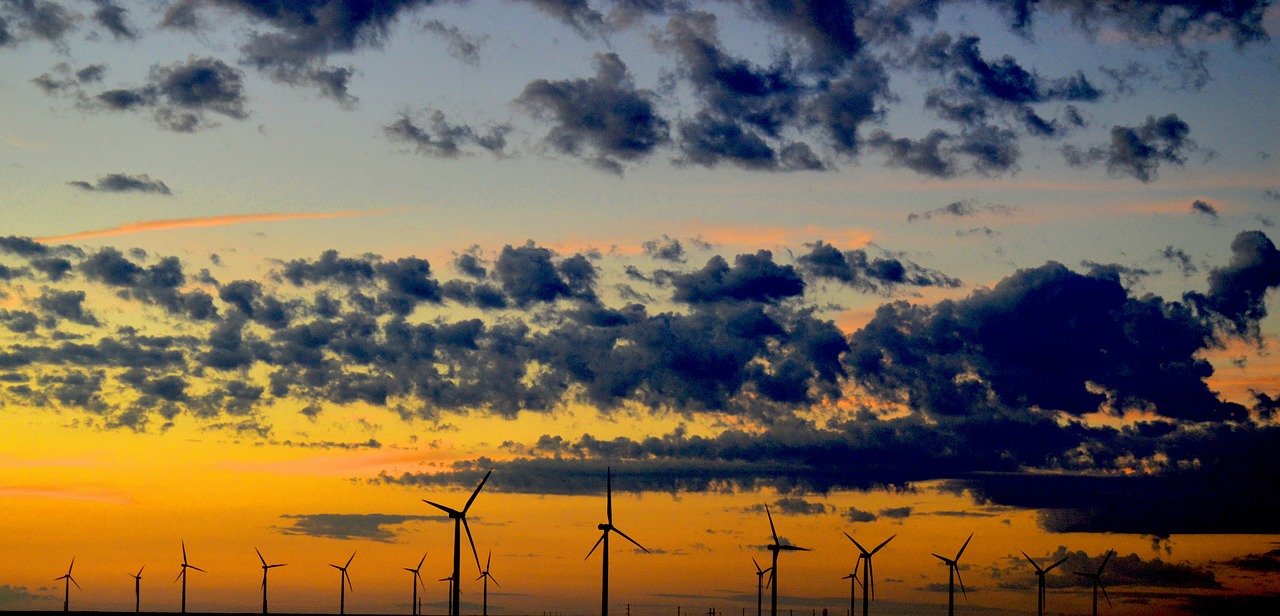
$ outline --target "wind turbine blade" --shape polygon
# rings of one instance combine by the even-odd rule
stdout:
[[[935,553],[932,553],[932,555],[947,564],[949,565],[953,562],[949,559],[941,556]]]
[[[780,544],[776,531],[776,528],[772,519],[771,514],[766,503],[765,507],[766,511],[769,521],[772,535],[774,540],[774,544],[776,545]]]
[[[893,539],[897,536],[895,534],[880,544],[875,548],[871,551],[870,555],[874,555],[876,553],[886,545]]]
[[[1109,550],[1106,554],[1097,571],[1097,575],[1100,576],[1107,563],[1113,554],[1113,550]]]
[[[180,572],[177,577],[175,577],[174,581],[175,583],[185,575],[186,569],[185,567],[180,570]]]
[[[268,566],[264,558],[258,549],[255,546],[255,551],[257,554],[264,567]]]
[[[1049,570],[1050,571],[1059,566],[1068,560],[1071,556],[1068,556],[1061,559],[1045,569],[1046,574]]]
[[[285,566],[287,566],[287,564],[270,564],[272,565],[267,565],[267,568],[275,568]]]
[[[965,589],[960,571],[960,569],[957,564],[953,564],[952,567],[954,568],[957,580],[962,590],[962,593],[967,600],[967,592]]]
[[[78,589],[82,589],[81,588],[72,576],[67,578],[72,582],[72,584],[76,585]]]
[[[424,562],[427,555],[424,551],[424,555],[420,561],[418,567],[414,570],[416,574],[418,570],[420,570]]]
[[[605,531],[593,546],[584,559],[584,560],[588,559],[597,547],[603,542],[604,538],[608,531]]]
[[[342,573],[343,578],[347,583],[349,589],[353,591],[354,590],[351,581],[351,579],[348,572],[344,569]]]
[[[500,585],[494,577],[490,574],[486,573],[486,574],[489,578],[495,585],[496,586],[500,587]]]
[[[425,584],[421,577],[419,572],[415,571],[414,574],[416,582],[422,587],[425,592],[426,589]]]
[[[467,512],[485,483],[493,471],[492,467],[486,474],[482,480],[475,489],[462,510],[463,515]]]
[[[620,530],[615,528],[613,530],[621,536],[629,541],[644,551],[644,552],[649,553],[649,551],[633,539]]]
[[[70,576],[73,568],[74,567],[75,557],[73,556],[68,569],[67,575]]]
[[[422,499],[424,503],[431,505],[451,515],[457,514],[461,513],[453,509],[426,499]]]
[[[863,583],[864,587],[868,589],[873,600],[875,596],[874,573],[873,562],[868,556],[867,561],[867,572],[866,579]]]
[[[341,571],[344,568],[335,564],[331,564],[328,566],[330,566]]]
[[[849,533],[842,531],[845,536],[858,548],[860,552],[860,557],[868,553]]]
[[[140,577],[143,570],[144,568],[145,570],[145,565],[141,567],[138,572],[137,577]]]
[[[790,551],[809,551],[811,549],[792,545],[781,545],[777,547],[779,550]]]
[[[461,520],[469,541],[472,548],[474,557],[478,572],[482,572],[480,566],[478,558],[478,553],[476,549],[472,535],[465,517],[464,516]]]
[[[485,566],[484,571],[487,575],[491,564],[492,551],[491,548],[488,552]]]
[[[185,548],[185,542],[184,539],[181,543],[182,547],[183,561],[184,566],[187,562],[187,556]]]
[[[754,557],[752,557],[752,561],[755,566],[758,575],[763,575],[764,571]]]
[[[607,467],[607,523],[611,526],[613,522],[612,513],[611,486],[611,467]]]
[[[345,570],[351,563],[354,558],[356,552],[353,551],[353,553],[347,562],[342,568],[345,572]]]
[[[955,562],[959,560],[962,554],[973,537],[973,532],[967,539],[960,549],[955,558]]]
[[[1033,566],[1038,574],[1043,572],[1039,565],[1028,555],[1023,550],[1022,554]]]
[[[1097,582],[1099,588],[1101,589],[1109,607],[1112,605],[1107,594],[1105,587],[1101,582],[1100,578]]]
[[[200,572],[206,572],[206,571],[198,567],[189,564],[188,568],[193,569]]]

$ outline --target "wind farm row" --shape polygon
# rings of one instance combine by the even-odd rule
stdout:
[[[492,549],[482,567],[474,538],[467,522],[467,514],[494,470],[489,469],[460,510],[423,498],[423,502],[440,510],[455,522],[451,574],[438,581],[448,583],[448,616],[461,616],[461,537],[465,530],[478,574],[474,581],[482,581],[482,616],[488,616],[488,583],[499,584],[491,573]],[[772,541],[764,547],[770,554],[769,567],[763,567],[752,557],[757,579],[757,616],[778,616],[779,580],[779,557],[782,552],[809,552],[809,548],[794,545],[779,538],[771,511],[766,504],[765,509]],[[853,570],[842,578],[850,581],[849,616],[858,616],[857,602],[858,588],[862,590],[861,615],[868,616],[876,598],[873,558],[890,544],[896,534],[869,549],[848,533],[843,532],[857,552]],[[612,474],[609,468],[606,475],[606,521],[597,525],[600,536],[584,557],[588,560],[599,549],[601,561],[601,616],[609,616],[609,593],[610,535],[615,533],[645,553],[650,551],[615,525],[612,500]],[[948,570],[947,615],[954,616],[956,607],[955,589],[958,583],[963,598],[968,599],[962,576],[960,562],[973,537],[972,532],[952,558],[932,553]],[[1024,551],[1022,555],[1033,567],[1037,582],[1037,615],[1042,616],[1046,613],[1047,595],[1046,575],[1069,560],[1066,556],[1044,567]],[[1073,572],[1092,582],[1092,614],[1097,616],[1099,591],[1110,607],[1102,577],[1104,570],[1113,553],[1109,549],[1096,570]],[[427,556],[425,552],[415,567],[402,567],[412,575],[411,615],[422,615],[421,588],[425,596],[426,586],[421,573]],[[343,564],[328,564],[339,573],[338,614],[345,614],[347,590],[354,591],[349,572],[357,553],[353,551]],[[181,613],[187,613],[187,579],[190,572],[207,572],[189,561],[185,541],[181,541],[182,560],[175,582],[181,582]],[[288,563],[271,563],[255,546],[254,550],[261,565],[262,614],[270,613],[268,598],[268,574],[271,569],[287,566]],[[64,583],[63,611],[70,611],[71,585],[81,588],[73,576],[76,557],[72,558],[66,573],[54,579]],[[142,580],[145,565],[129,575],[134,580],[134,612],[141,612]],[[770,589],[769,610],[764,609],[764,589]]]

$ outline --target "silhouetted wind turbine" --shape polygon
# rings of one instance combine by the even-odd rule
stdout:
[[[481,573],[477,580],[484,578],[483,605],[483,616],[487,616],[487,583],[492,580],[496,586],[501,587],[492,576],[489,571],[491,562],[492,551],[490,550],[487,557],[484,569]]]
[[[453,582],[454,582],[452,575],[448,577],[442,578],[437,581],[444,581],[448,582],[448,596],[447,603],[451,605],[454,596],[453,591],[455,587]]]
[[[415,616],[419,615],[418,598],[418,587],[420,584],[425,592],[425,585],[422,580],[420,573],[421,567],[425,561],[426,555],[425,551],[423,556],[416,568],[403,568],[413,574],[413,600],[411,608],[411,613]]]
[[[177,578],[175,578],[175,582],[180,578],[182,582],[181,609],[182,614],[186,612],[186,601],[187,573],[188,569],[193,569],[197,571],[206,572],[201,568],[188,564],[187,559],[187,555],[185,549],[185,542],[182,542],[183,562],[181,565],[181,570]]]
[[[127,574],[135,579],[135,612],[140,612],[140,580],[142,571],[145,567],[145,565],[140,568],[137,574]]]
[[[422,501],[447,513],[455,522],[452,583],[450,616],[458,616],[460,599],[460,542],[461,530],[465,528],[475,559],[478,572],[480,568],[478,556],[473,539],[466,521],[466,514],[481,489],[494,470],[490,469],[476,488],[461,511],[424,499]]]
[[[1065,557],[1049,566],[1043,569],[1028,555],[1024,552],[1022,552],[1025,558],[1032,564],[1036,571],[1036,575],[1038,579],[1038,616],[1043,616],[1046,603],[1046,574],[1069,559],[1069,556]]]
[[[1093,608],[1093,616],[1097,616],[1097,604],[1098,590],[1101,588],[1108,605],[1110,608],[1111,604],[1101,579],[1102,572],[1113,553],[1113,550],[1108,550],[1097,571],[1092,573],[1084,572],[1075,572],[1076,575],[1088,578],[1093,581],[1093,598],[1092,602]]]
[[[869,599],[874,597],[874,577],[872,557],[892,540],[896,534],[887,539],[872,550],[868,551],[849,535],[846,531],[845,536],[860,550],[859,560],[863,566],[862,584],[863,588],[863,615],[867,616],[869,607]],[[857,566],[858,562],[855,562],[855,573]],[[853,616],[852,606],[850,616]]]
[[[352,590],[351,581],[347,570],[353,559],[356,553],[354,552],[344,566],[339,566],[331,563],[330,566],[340,571],[340,614],[345,614],[345,592],[349,586]]]
[[[933,555],[942,561],[948,566],[949,572],[949,593],[948,612],[949,616],[954,616],[954,590],[957,579],[959,579],[962,592],[967,600],[967,593],[965,590],[958,566],[958,562],[963,552],[972,538],[972,533],[957,553],[954,559],[949,559],[934,553]]]
[[[65,612],[69,611],[69,588],[70,584],[75,584],[79,590],[80,588],[77,581],[76,582],[72,576],[72,570],[74,566],[75,557],[73,557],[66,574],[54,579],[57,580],[64,580],[64,602],[63,611]]]
[[[771,616],[777,616],[777,603],[778,587],[777,572],[778,556],[780,551],[809,551],[808,549],[792,545],[782,545],[779,540],[774,523],[767,505],[765,505],[766,513],[768,517],[772,533],[773,543],[768,545],[767,549],[772,552],[772,556],[771,577],[772,581],[771,600]]]
[[[287,566],[284,564],[268,564],[258,549],[255,546],[255,550],[262,564],[263,576],[262,580],[263,602],[263,614],[268,614],[267,588],[267,573],[269,569],[278,567]]]
[[[602,550],[602,589],[601,596],[602,616],[607,616],[608,612],[609,566],[609,532],[615,532],[635,545],[648,554],[648,550],[613,525],[611,493],[611,467],[607,467],[607,502],[606,507],[607,523],[598,524],[597,528],[602,531],[602,534],[584,559],[589,557],[595,550],[603,544]]]
[[[856,589],[858,585],[861,585],[861,581],[857,576],[856,570],[859,563],[862,561],[863,557],[859,554],[858,561],[855,563],[854,572],[842,577],[841,579],[850,579],[850,616],[855,616],[855,611]]]
[[[752,560],[757,570],[758,583],[757,592],[757,616],[762,616],[762,592],[764,587],[768,585],[764,580],[765,574],[772,572],[772,567],[764,569],[762,569],[757,561],[752,556]]]

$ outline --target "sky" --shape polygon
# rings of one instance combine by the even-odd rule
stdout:
[[[946,613],[948,559],[964,545],[959,613],[1034,614],[1037,564],[1069,559],[1045,578],[1050,613],[1091,613],[1091,572],[1106,560],[1104,614],[1193,614],[1275,609],[1280,593],[1280,390],[1277,223],[1280,219],[1280,11],[1267,1],[831,1],[525,0],[491,1],[0,0],[0,506],[3,510],[0,610],[61,610],[69,565],[71,609],[130,610],[138,570],[143,610],[177,611],[183,547],[192,565],[186,600],[191,611],[257,611],[261,593],[259,550],[270,563],[271,610],[327,614],[338,610],[337,565],[351,559],[350,613],[408,613],[412,568],[423,558],[423,609],[444,614],[453,547],[451,521],[424,499],[460,508],[492,468],[467,517],[476,549],[462,545],[462,611],[484,609],[479,567],[489,561],[491,614],[592,614],[600,607],[599,531],[611,472],[614,524],[648,550],[612,540],[610,612],[748,614],[774,539],[811,550],[783,552],[777,572],[780,611],[846,613],[857,550],[893,538],[875,557],[878,613]]]

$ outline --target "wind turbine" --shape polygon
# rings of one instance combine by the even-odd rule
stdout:
[[[757,616],[762,616],[762,589],[770,584],[764,581],[765,574],[772,572],[772,567],[764,569],[762,569],[757,561],[752,556],[752,560],[757,570],[756,574],[758,578],[757,591]]]
[[[863,589],[863,615],[866,616],[869,612],[869,599],[874,597],[874,579],[872,557],[892,540],[896,534],[887,539],[872,550],[868,551],[849,535],[846,531],[845,536],[859,549],[860,553],[858,558],[863,567],[862,583]],[[855,562],[855,573],[857,568],[858,562]],[[850,616],[853,614],[852,606]]]
[[[355,555],[354,550],[353,553],[345,565],[341,566],[330,564],[330,566],[340,571],[340,614],[345,614],[345,592],[349,586],[352,590],[351,581],[347,570]],[[345,580],[346,586],[342,585]]]
[[[451,576],[439,579],[438,581],[443,581],[448,582],[448,596],[447,603],[451,602],[453,599],[454,580],[451,574]]]
[[[1024,556],[1033,566],[1036,570],[1036,575],[1038,579],[1038,616],[1043,616],[1046,604],[1046,574],[1069,559],[1069,556],[1065,557],[1049,566],[1043,569],[1028,555],[1024,552],[1021,552]]]
[[[268,614],[267,589],[267,573],[269,569],[278,567],[287,566],[284,564],[268,564],[258,549],[255,546],[255,550],[262,564],[263,576],[262,580],[263,602],[263,614]]]
[[[589,557],[603,543],[602,554],[602,591],[601,596],[602,616],[607,616],[608,612],[609,568],[609,535],[611,531],[617,533],[648,554],[648,550],[613,525],[611,493],[611,467],[607,467],[607,502],[606,506],[607,522],[596,526],[603,533],[584,559]]]
[[[958,578],[962,592],[967,600],[967,593],[965,590],[958,566],[958,562],[963,552],[972,538],[972,533],[957,553],[954,559],[949,559],[934,553],[933,555],[942,561],[948,566],[949,572],[949,591],[948,612],[949,616],[954,616],[954,587]]]
[[[181,570],[177,578],[175,578],[175,582],[180,578],[182,582],[181,609],[182,614],[186,612],[186,601],[187,573],[188,569],[193,569],[197,571],[206,572],[201,568],[188,564],[187,559],[187,555],[185,549],[185,542],[182,542],[183,562],[181,565]]]
[[[1101,579],[1102,572],[1113,553],[1113,550],[1108,550],[1096,572],[1091,573],[1085,572],[1074,572],[1078,575],[1093,580],[1093,598],[1092,602],[1093,608],[1093,616],[1097,616],[1097,606],[1098,590],[1101,589],[1109,607],[1112,606]]]
[[[841,579],[850,579],[850,616],[855,616],[855,611],[856,589],[858,585],[861,585],[861,581],[857,576],[856,570],[858,565],[862,561],[863,557],[859,554],[858,561],[855,563],[854,572],[842,577]]]
[[[458,616],[460,605],[460,531],[465,528],[470,543],[472,548],[478,570],[480,570],[478,556],[472,536],[466,521],[466,514],[481,489],[494,470],[490,469],[476,488],[461,511],[424,499],[422,501],[447,513],[455,522],[451,601],[450,616]]]
[[[768,506],[766,504],[766,513],[768,517],[772,533],[773,543],[768,545],[767,549],[772,552],[772,556],[771,577],[773,586],[771,592],[771,616],[777,616],[777,598],[778,592],[777,569],[778,557],[780,551],[809,551],[808,549],[792,545],[782,545],[779,540]]]
[[[492,551],[490,550],[487,557],[484,569],[481,573],[477,580],[484,578],[483,611],[483,616],[487,616],[487,585],[490,580],[492,580],[496,586],[501,587],[492,576],[489,571],[491,562]]]
[[[422,580],[420,573],[421,567],[425,561],[426,555],[425,551],[423,556],[416,568],[403,568],[413,574],[413,597],[411,609],[414,616],[419,615],[418,598],[418,586],[421,584],[425,592],[425,585]]]
[[[145,567],[145,565],[140,568],[137,574],[127,574],[135,579],[135,612],[140,612],[140,580],[142,571]]]
[[[74,566],[75,557],[73,556],[67,572],[66,574],[54,579],[57,580],[64,580],[64,602],[63,611],[65,612],[69,611],[69,588],[70,584],[75,584],[79,590],[80,588],[77,581],[76,582],[72,576],[72,570]]]

